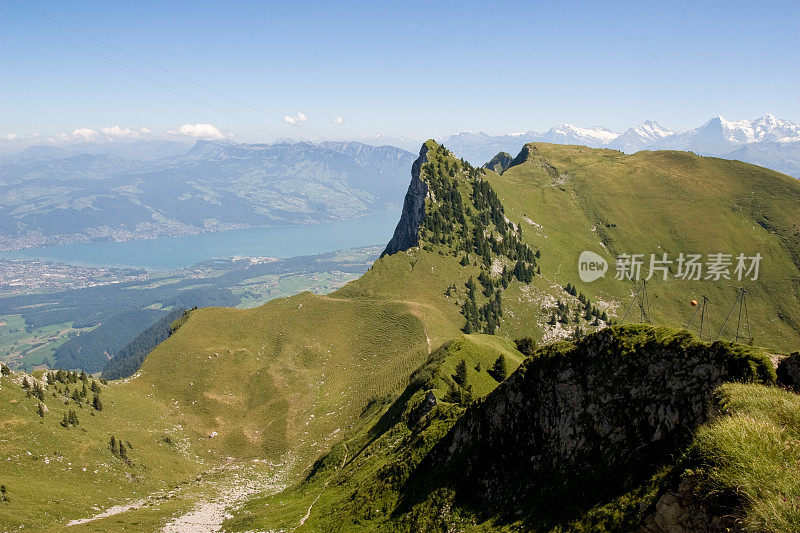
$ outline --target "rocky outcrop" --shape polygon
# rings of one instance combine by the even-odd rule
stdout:
[[[524,163],[530,160],[535,152],[535,148],[533,144],[525,144],[522,148],[517,156],[513,158],[510,163],[507,167],[508,168]]]
[[[725,381],[772,381],[776,378],[770,360],[749,347],[719,342],[708,344],[696,340],[689,332],[643,326],[616,326],[598,332],[577,343],[556,343],[540,350],[483,401],[470,407],[419,468],[446,469],[457,499],[472,501],[476,508],[518,513],[559,494],[568,495],[572,501],[598,501],[597,490],[616,491],[638,476],[653,473],[648,469],[678,452],[689,439],[693,429],[710,417],[713,391]]]
[[[506,152],[500,152],[491,159],[491,160],[484,165],[484,168],[495,172],[501,175],[511,164],[512,160],[512,156]]]
[[[428,142],[422,145],[418,158],[412,164],[412,177],[405,198],[401,216],[392,238],[381,256],[391,255],[419,245],[419,229],[425,214],[425,200],[428,194],[428,186],[421,178],[422,165],[428,162],[427,154],[429,150]]]
[[[432,390],[428,390],[424,398],[416,408],[412,410],[409,416],[409,426],[414,426],[425,416],[432,411],[437,404],[438,403],[435,395]]]
[[[733,513],[733,509],[721,507],[718,502],[712,503],[706,501],[698,496],[698,485],[702,482],[697,474],[687,474],[679,479],[676,487],[662,492],[652,506],[652,510],[644,519],[638,529],[639,533],[656,533],[673,532],[677,533],[700,532],[714,532],[719,531],[732,532],[744,530],[740,522]]]
[[[795,391],[800,392],[800,351],[794,352],[780,362],[777,368],[777,373],[778,383]]]

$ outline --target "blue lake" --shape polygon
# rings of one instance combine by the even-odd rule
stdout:
[[[400,216],[399,210],[341,221],[316,224],[234,230],[224,232],[123,242],[96,242],[55,246],[4,252],[0,252],[0,257],[10,259],[39,259],[71,264],[93,266],[124,266],[144,268],[152,270],[165,270],[183,267],[212,258],[231,257],[238,255],[249,256],[288,257],[316,254],[345,249],[375,245],[385,245],[390,239]]]

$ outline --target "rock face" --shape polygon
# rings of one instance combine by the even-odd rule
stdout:
[[[500,152],[492,158],[489,162],[484,165],[484,168],[495,172],[501,175],[511,164],[512,160],[512,156],[506,152]]]
[[[531,149],[533,145],[527,144],[522,147],[522,148],[516,157],[514,157],[506,168],[509,168],[523,163],[531,159],[532,155],[532,151]]]
[[[482,402],[470,407],[430,456],[429,468],[445,468],[456,480],[451,485],[459,498],[472,501],[480,508],[517,512],[561,492],[579,499],[583,495],[593,499],[592,490],[617,490],[641,471],[679,451],[695,427],[709,419],[714,389],[724,382],[736,380],[774,381],[774,369],[767,358],[746,347],[719,342],[708,344],[697,341],[687,332],[641,326],[616,326],[594,333],[578,343],[556,343],[537,352]]]
[[[428,142],[421,147],[419,156],[412,165],[412,178],[405,197],[401,216],[392,238],[381,256],[394,254],[419,245],[419,228],[425,214],[425,200],[428,194],[429,187],[420,177],[422,165],[428,162],[427,154],[429,149]]]
[[[686,532],[743,531],[741,525],[734,515],[730,513],[720,513],[718,509],[698,499],[696,487],[699,481],[695,476],[687,476],[679,482],[678,486],[661,494],[653,506],[652,512],[643,521],[638,530],[641,533]]]
[[[778,383],[794,390],[800,392],[800,351],[798,352],[794,352],[779,363],[777,370]]]

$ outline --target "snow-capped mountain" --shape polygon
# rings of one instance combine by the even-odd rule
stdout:
[[[778,119],[772,115],[768,114],[754,120],[729,121],[720,116],[714,117],[702,126],[674,136],[665,143],[665,148],[691,150],[699,153],[720,154],[726,153],[751,143],[773,142],[784,143],[800,143],[800,124],[796,124],[786,120]]]
[[[423,140],[419,139],[382,134],[377,134],[373,136],[361,137],[354,141],[373,146],[394,146],[413,153],[418,153]]]
[[[532,131],[499,135],[480,133],[464,132],[441,139],[444,144],[458,155],[478,165],[488,161],[499,152],[508,152],[514,156],[526,142],[545,142],[583,145],[594,148],[609,148],[631,153],[642,150],[657,150],[661,149],[690,150],[702,155],[711,155],[738,159],[771,168],[800,178],[800,125],[768,114],[753,120],[730,121],[720,116],[715,117],[701,126],[681,133],[675,132],[653,121],[646,121],[621,133],[597,126],[586,128],[570,124],[563,124],[552,128],[543,133]]]
[[[562,144],[585,144],[586,146],[595,147],[605,146],[621,135],[619,133],[597,126],[586,128],[579,127],[571,124],[562,124],[552,128],[541,135],[540,141]]]
[[[640,125],[630,128],[609,143],[609,147],[628,153],[637,151],[646,147],[655,146],[662,142],[667,138],[675,134],[675,132],[656,123],[648,120]]]

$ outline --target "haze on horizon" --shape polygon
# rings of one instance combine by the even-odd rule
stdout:
[[[732,120],[752,119],[768,113],[794,121],[800,121],[800,98],[791,88],[800,86],[800,3],[675,3],[668,6],[653,2],[602,4],[503,3],[488,8],[476,2],[378,5],[303,3],[276,5],[207,2],[136,5],[123,2],[39,2],[9,0],[0,7],[0,70],[5,73],[0,89],[0,139],[20,139],[38,134],[42,138],[93,131],[120,138],[156,133],[267,142],[284,137],[299,139],[347,139],[383,135],[425,138],[469,130],[497,133],[546,129],[565,121],[585,126],[599,125],[619,131],[651,119],[678,132],[695,127],[717,114]]]

